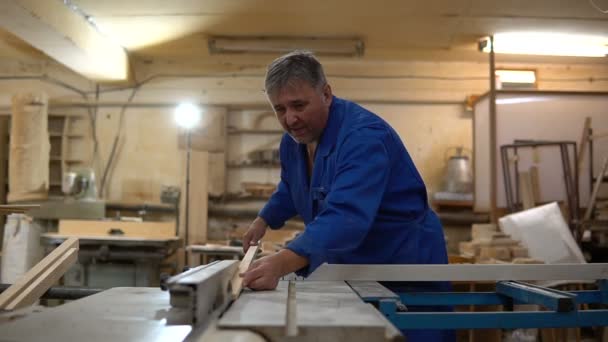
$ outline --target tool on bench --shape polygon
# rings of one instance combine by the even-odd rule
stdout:
[[[259,245],[250,247],[240,263],[234,260],[222,260],[199,266],[161,282],[161,289],[170,291],[170,303],[172,307],[168,320],[173,323],[187,323],[195,325],[203,324],[213,318],[224,312],[231,302],[237,299],[242,289],[242,279],[239,274],[246,271],[252,262],[259,249]]]

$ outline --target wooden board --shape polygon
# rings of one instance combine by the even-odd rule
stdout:
[[[192,151],[190,170],[190,186],[189,195],[190,199],[189,204],[189,229],[188,244],[204,244],[207,240],[208,209],[208,187],[209,165],[209,153],[200,151]]]
[[[106,237],[111,236],[137,238],[168,238],[175,237],[175,224],[172,222],[133,222],[111,221],[79,220],[60,220],[58,234],[70,236],[92,236]],[[115,235],[109,234],[112,229],[121,230],[124,234]]]
[[[4,308],[7,310],[13,310],[32,305],[54,284],[59,280],[78,259],[78,248],[70,248],[52,264],[38,277],[30,285],[17,295],[15,299]]]
[[[532,179],[530,173],[525,171],[523,172],[519,172],[519,179],[520,194],[522,202],[522,206],[524,210],[530,209],[535,207],[535,203],[533,189]]]
[[[29,286],[52,265],[64,255],[68,251],[73,248],[78,249],[79,244],[77,238],[70,238],[64,242],[50,253],[12,285],[6,290],[0,294],[0,309],[4,309],[8,305],[25,289]]]
[[[247,271],[254,259],[260,247],[259,244],[255,246],[251,246],[247,251],[240,264],[239,265],[238,270],[233,277],[231,283],[233,300],[234,299],[238,298],[242,290],[243,286],[243,278],[239,274]]]
[[[589,136],[591,125],[591,117],[586,117],[584,122],[582,134],[581,138],[579,142],[579,149],[577,155],[577,167],[579,175],[582,172],[583,162],[585,159],[585,154],[586,148],[590,138]]]
[[[101,242],[117,243],[120,242],[135,242],[133,243],[141,242],[141,246],[145,243],[165,243],[173,241],[179,241],[179,238],[175,236],[169,237],[135,237],[113,236],[112,235],[106,236],[96,236],[78,235],[78,237],[81,241],[81,243],[94,241],[92,243]],[[73,237],[75,236],[69,235],[50,233],[46,233],[41,235],[42,238],[57,239],[65,239]]]
[[[40,205],[34,204],[36,205],[0,205],[0,214],[25,213],[31,209],[35,209],[40,208]]]

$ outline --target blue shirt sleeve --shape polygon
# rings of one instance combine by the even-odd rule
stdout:
[[[390,173],[388,152],[382,140],[378,137],[370,137],[356,132],[347,139],[337,153],[336,175],[330,190],[325,200],[325,205],[314,220],[308,224],[304,232],[286,247],[295,253],[308,259],[310,264],[296,273],[305,277],[316,269],[319,265],[327,261],[328,256],[352,251],[362,243],[372,226],[387,185]]]
[[[282,157],[281,179],[276,190],[272,195],[269,200],[259,213],[258,216],[262,217],[271,229],[279,229],[284,225],[285,221],[293,217],[297,214],[290,192],[289,184],[287,180],[285,168],[283,166],[283,152],[281,157]]]

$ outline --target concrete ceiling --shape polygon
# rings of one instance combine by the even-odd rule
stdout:
[[[314,0],[302,1],[280,0],[140,0],[136,1],[114,0],[72,0],[82,13],[91,16],[98,29],[113,42],[125,48],[130,56],[142,59],[170,59],[175,60],[216,59],[224,57],[208,56],[207,37],[214,35],[262,36],[313,36],[317,37],[356,36],[362,38],[366,48],[364,60],[444,60],[485,61],[487,57],[476,51],[476,42],[480,37],[505,31],[526,30],[607,35],[608,14],[601,13],[587,0],[426,0],[422,1],[390,0],[377,1],[363,0]],[[38,52],[30,51],[9,34],[0,31],[0,56],[26,55],[39,58]],[[608,58],[580,58],[567,60],[583,63],[608,63]],[[608,0],[593,0],[597,6],[608,10]],[[244,63],[258,56],[239,56]],[[513,61],[523,61],[522,57],[512,56]],[[543,61],[555,61],[545,57]]]

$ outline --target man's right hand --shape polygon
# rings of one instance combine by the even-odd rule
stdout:
[[[243,237],[243,249],[246,253],[248,249],[251,245],[256,245],[262,238],[265,234],[268,226],[264,219],[258,216],[249,226],[246,232]]]

